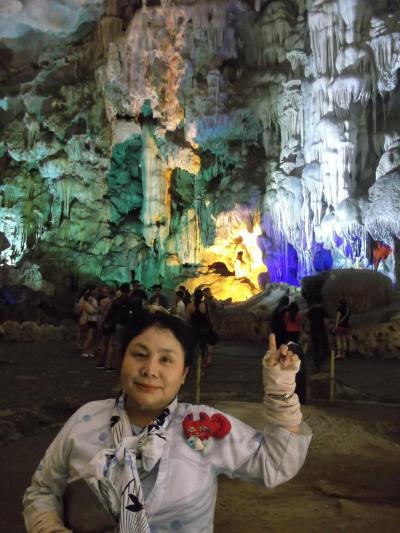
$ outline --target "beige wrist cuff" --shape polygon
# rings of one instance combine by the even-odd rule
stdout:
[[[294,394],[289,400],[277,400],[270,397],[266,394],[264,398],[265,414],[267,421],[286,428],[291,428],[299,425],[302,419],[302,416],[300,408],[300,403],[297,394]]]
[[[271,353],[267,352],[263,360],[263,378],[265,397],[264,395],[265,416],[268,421],[280,426],[288,428],[294,427],[301,423],[302,416],[298,396],[294,393],[296,385],[295,378],[300,366],[299,360],[285,368],[279,363],[271,367],[266,365]],[[273,398],[268,394],[281,395],[285,394],[289,395],[293,394],[290,398],[286,400]]]

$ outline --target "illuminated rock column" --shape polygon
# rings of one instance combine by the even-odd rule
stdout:
[[[164,247],[165,240],[169,235],[170,212],[170,206],[169,183],[171,173],[162,159],[153,136],[151,124],[145,122],[142,127],[142,138],[143,142],[142,157],[142,174],[143,204],[141,214],[141,220],[143,224],[143,234],[146,244],[153,249],[157,255]]]
[[[310,41],[313,54],[312,58],[314,74],[311,93],[311,119],[312,139],[305,150],[306,167],[304,177],[311,178],[315,173],[316,165],[319,165],[322,187],[320,202],[326,202],[328,208],[321,221],[320,213],[315,222],[316,240],[329,242],[334,247],[338,246],[337,237],[340,237],[342,258],[338,255],[335,259],[346,265],[346,245],[352,238],[350,227],[357,225],[358,220],[352,219],[354,212],[345,208],[345,202],[354,196],[368,170],[368,145],[369,141],[367,107],[372,97],[374,89],[373,64],[368,53],[360,44],[360,31],[363,20],[363,12],[360,0],[337,0],[333,2],[314,2],[309,14]],[[340,217],[333,214],[339,209],[341,213]],[[313,185],[313,178],[306,181]]]

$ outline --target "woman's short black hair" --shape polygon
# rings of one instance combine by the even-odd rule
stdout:
[[[203,298],[204,294],[202,289],[198,287],[199,288],[196,288],[193,295],[194,301],[195,306],[199,305],[201,302]]]
[[[123,353],[125,353],[127,347],[131,340],[146,330],[151,327],[156,327],[169,330],[180,343],[183,349],[185,357],[185,367],[191,366],[198,343],[198,339],[196,331],[179,316],[168,313],[168,311],[143,309],[140,313],[135,314],[125,328],[122,345]]]

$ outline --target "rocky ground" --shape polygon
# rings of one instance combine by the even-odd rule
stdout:
[[[272,531],[276,532],[385,531],[397,530],[400,517],[400,420],[399,414],[400,394],[397,385],[400,375],[400,360],[352,360],[338,362],[337,368],[340,385],[337,390],[340,399],[345,397],[353,400],[331,404],[322,399],[313,397],[303,409],[305,418],[315,433],[306,465],[295,479],[283,486],[270,491],[235,480],[221,478],[215,522],[215,531],[235,533]],[[42,343],[0,343],[0,434],[2,439],[0,469],[0,530],[15,533],[24,531],[21,515],[21,496],[40,457],[60,425],[76,407],[89,400],[108,397],[118,392],[118,375],[96,370],[94,361],[81,359],[73,343],[46,342]],[[203,376],[202,401],[215,405],[257,427],[262,427],[260,359],[264,349],[262,344],[226,343],[218,344],[214,366]],[[313,396],[326,394],[328,382],[320,375],[312,376],[310,389]],[[193,374],[180,397],[185,399],[194,400],[194,378]],[[376,402],[367,404],[358,402],[362,399]]]

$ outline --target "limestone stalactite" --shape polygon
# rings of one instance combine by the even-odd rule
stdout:
[[[258,245],[271,280],[295,283],[315,270],[315,259],[323,249],[334,268],[370,267],[370,242],[382,241],[395,251],[378,267],[393,280],[397,281],[399,225],[395,214],[399,209],[397,185],[400,169],[400,97],[398,72],[400,67],[400,6],[381,0],[281,0],[249,2],[242,0],[192,0],[126,3],[108,0],[40,2],[44,12],[33,13],[27,4],[15,9],[1,7],[0,40],[1,78],[5,85],[0,96],[0,119],[4,130],[0,137],[0,231],[11,245],[2,251],[2,261],[14,265],[29,252],[30,260],[42,261],[68,258],[85,277],[96,276],[107,282],[128,280],[132,269],[150,283],[204,273],[210,264],[221,262],[231,270],[232,242],[240,236],[253,240],[255,225],[248,220],[259,218]]]

